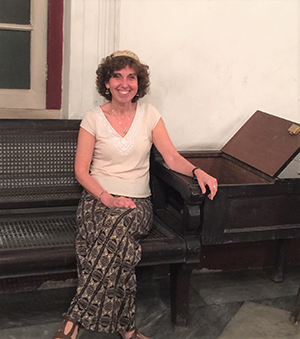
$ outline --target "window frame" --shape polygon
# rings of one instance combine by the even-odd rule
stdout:
[[[44,77],[44,82],[42,90],[43,94],[43,98],[38,107],[31,108],[30,105],[20,105],[16,108],[4,107],[1,103],[0,114],[0,118],[60,118],[61,114],[62,86],[62,70],[63,36],[63,18],[64,0],[32,0],[32,10],[36,15],[39,6],[43,6],[44,13],[40,21],[44,22],[44,30],[38,34],[37,38],[43,39],[39,48],[43,50],[42,53],[42,66],[39,71],[38,78]],[[16,101],[16,97],[14,93],[12,94],[13,100]],[[21,91],[19,90],[2,90],[5,91]],[[33,21],[32,24],[36,25],[37,21]],[[2,102],[0,95],[0,102]]]

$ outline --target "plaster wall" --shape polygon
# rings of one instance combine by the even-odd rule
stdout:
[[[70,37],[65,44],[63,110],[67,118],[81,118],[87,109],[103,102],[98,96],[94,87],[96,67],[103,57],[117,49],[130,49],[136,52],[142,61],[150,65],[151,75],[151,93],[142,100],[150,102],[158,108],[162,115],[170,135],[177,149],[219,149],[257,109],[291,120],[300,122],[300,106],[299,102],[300,84],[300,0],[294,0],[87,0],[68,0],[66,4],[66,22],[69,26],[65,31]]]

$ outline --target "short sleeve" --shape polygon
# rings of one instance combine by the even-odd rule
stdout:
[[[88,111],[87,111],[80,125],[83,128],[87,131],[94,136],[96,136],[96,125],[95,116],[95,112],[94,110],[90,110]]]
[[[148,104],[148,111],[149,125],[151,132],[155,128],[161,117],[160,113],[158,111],[155,107],[150,104]]]

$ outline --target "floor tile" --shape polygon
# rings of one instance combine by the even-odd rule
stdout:
[[[3,339],[48,339],[52,338],[54,332],[54,328],[55,330],[59,324],[54,323],[50,323],[48,324],[33,325],[29,326],[19,327],[4,329],[0,330],[0,338]]]
[[[289,312],[256,303],[246,302],[243,305],[226,327],[218,339],[283,339],[287,338],[292,339],[300,339],[300,328],[293,325],[289,322]]]
[[[300,339],[298,328],[291,324],[288,318],[296,300],[296,295],[300,278],[300,267],[286,269],[285,280],[281,283],[275,283],[269,279],[266,270],[248,270],[233,272],[211,272],[195,271],[191,277],[190,300],[190,324],[188,328],[179,330],[171,325],[170,292],[169,280],[167,276],[158,279],[151,274],[141,274],[138,278],[138,287],[136,308],[137,314],[136,321],[140,330],[153,339],[282,339]],[[62,285],[60,289],[58,285],[47,284],[38,290],[28,291],[28,285],[24,292],[1,294],[0,299],[0,339],[50,339],[55,331],[61,326],[62,314],[66,311],[75,292],[75,287]],[[119,338],[118,334],[97,333],[85,330],[79,339],[112,339]]]
[[[259,271],[249,272],[251,271],[244,271],[242,272],[229,272],[224,274],[220,273],[213,273],[213,276],[209,277],[209,274],[206,276],[197,275],[193,278],[192,285],[201,297],[208,305],[213,304],[218,304],[242,301],[264,299],[295,295],[298,289],[298,285],[288,277],[281,283],[275,283]]]

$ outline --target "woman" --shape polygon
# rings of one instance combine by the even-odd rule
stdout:
[[[149,176],[149,154],[153,142],[169,167],[174,171],[197,178],[203,194],[206,190],[205,185],[210,187],[209,199],[213,199],[217,191],[217,180],[200,169],[196,168],[178,153],[171,142],[160,114],[152,105],[139,103],[138,99],[146,95],[150,84],[148,66],[142,64],[136,54],[130,51],[118,51],[103,59],[97,70],[97,91],[109,101],[104,105],[88,111],[82,121],[79,133],[75,165],[75,174],[78,182],[85,188],[77,212],[78,232],[75,243],[77,256],[79,284],[74,298],[66,315],[62,328],[54,335],[55,339],[75,339],[81,326],[87,329],[112,333],[117,331],[123,339],[148,339],[135,328],[135,300],[136,288],[135,267],[141,258],[140,237],[148,233],[152,223],[152,207],[150,199]]]

